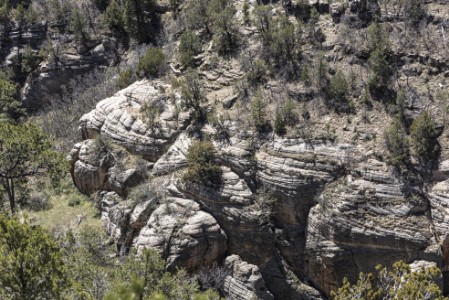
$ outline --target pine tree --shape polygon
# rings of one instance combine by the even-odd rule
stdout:
[[[437,140],[437,136],[436,125],[428,113],[424,111],[414,120],[411,126],[410,131],[411,141],[414,152],[422,161],[431,160],[436,158],[440,150],[440,147]]]
[[[259,131],[259,132],[264,130],[267,124],[266,115],[266,104],[264,101],[262,93],[259,89],[253,97],[251,101],[251,114],[254,125],[257,131]]]
[[[386,146],[390,153],[390,157],[389,160],[391,164],[397,167],[404,165],[408,162],[409,158],[409,149],[407,137],[406,133],[401,123],[398,119],[394,119],[390,126],[384,131],[384,137]]]
[[[50,142],[47,136],[40,131],[36,126],[28,124],[22,125],[16,125],[0,122],[0,183],[5,191],[10,204],[11,212],[14,214],[16,210],[16,195],[18,183],[31,177],[49,175],[52,179],[57,180],[64,171],[66,166],[63,154],[52,151]]]
[[[64,294],[64,290],[67,285],[66,277],[61,253],[56,242],[40,227],[30,227],[29,225],[21,223],[16,217],[10,218],[0,214],[0,297],[3,299],[18,300],[59,299]]]
[[[151,37],[152,27],[152,23],[156,17],[155,12],[155,5],[153,0],[125,0],[124,16],[124,20],[127,33],[137,40],[140,43],[144,43],[149,41]]]

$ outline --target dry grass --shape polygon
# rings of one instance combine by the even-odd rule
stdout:
[[[39,225],[50,230],[71,229],[75,231],[82,225],[98,227],[102,226],[102,224],[99,213],[95,206],[94,202],[84,195],[80,193],[74,186],[70,178],[64,178],[58,187],[54,188],[46,186],[45,191],[49,196],[49,209],[37,211],[25,210],[24,209],[23,214],[30,224]]]

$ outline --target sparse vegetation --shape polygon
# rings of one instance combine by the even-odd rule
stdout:
[[[180,60],[181,64],[187,67],[194,67],[194,56],[198,55],[201,52],[202,48],[201,42],[199,38],[196,33],[190,30],[187,30],[181,35],[180,40],[179,48]]]
[[[441,271],[436,267],[429,267],[413,271],[411,270],[410,266],[402,261],[394,263],[390,271],[380,265],[376,267],[377,273],[360,273],[357,283],[351,284],[346,277],[343,281],[343,285],[338,290],[331,293],[332,299],[337,300],[364,299],[378,300],[387,298],[392,300],[415,299],[423,299],[446,300],[447,298],[443,296],[441,289],[436,282],[441,276]]]
[[[390,126],[385,129],[384,133],[384,137],[386,146],[390,153],[390,157],[389,160],[392,165],[398,167],[404,166],[408,163],[410,154],[409,155],[409,151],[408,138],[404,128],[399,119],[394,119]]]
[[[122,71],[118,74],[117,82],[116,84],[118,89],[123,89],[127,87],[132,84],[135,80],[135,76],[133,71],[131,69],[127,69]]]
[[[414,120],[411,126],[410,130],[411,144],[415,155],[424,162],[436,159],[440,151],[440,147],[437,138],[437,134],[436,125],[428,113],[424,111]]]
[[[221,174],[222,176],[222,171],[220,167],[217,163],[215,149],[212,143],[208,141],[196,141],[191,144],[186,156],[188,167],[183,176],[183,180],[187,182],[191,182],[213,187],[216,186],[221,185],[222,181]]]
[[[274,298],[296,297],[310,286],[326,298],[342,274],[355,280],[354,272],[370,268],[373,257],[380,258],[386,253],[411,261],[421,259],[435,261],[448,271],[444,227],[448,153],[448,104],[447,35],[449,8],[440,1],[408,0],[362,1],[310,1],[152,0],[0,0],[0,49],[3,69],[0,73],[0,225],[0,270],[0,299],[83,299],[87,300],[174,299],[191,300],[220,299],[214,292],[196,297],[196,293],[211,287],[229,296],[225,289],[236,282],[225,275],[252,278],[235,278],[251,291],[242,295],[266,293],[258,273],[249,263],[264,262],[257,266]],[[356,284],[345,283],[334,299],[382,298],[401,299],[442,298],[432,281],[441,275],[436,270],[414,274],[400,263],[389,272],[382,268],[376,274],[362,274]],[[62,262],[62,276],[39,276],[49,269],[45,251],[27,252],[31,263],[18,271],[10,249],[24,238],[35,239],[33,229],[40,234],[43,246],[56,243]],[[206,235],[213,230],[226,232],[228,249],[222,255],[240,254],[251,273],[240,275],[225,257],[217,257],[216,277],[200,272],[208,251],[215,252],[216,235]],[[143,250],[145,240],[159,240],[158,249],[169,262],[187,263],[196,276],[192,278],[183,270],[166,273],[165,264],[156,252]],[[8,285],[23,272],[36,294],[23,295],[23,287]],[[347,230],[340,225],[350,223],[360,240],[341,241]],[[71,169],[58,172],[59,164],[70,151]],[[178,214],[170,204],[175,196],[178,203],[190,203]],[[365,239],[370,234],[370,258],[364,261]],[[200,222],[214,219],[220,224],[212,228]],[[189,247],[186,253],[178,247],[176,237]],[[380,245],[386,232],[393,245]],[[34,282],[41,277],[43,283],[41,295]],[[51,179],[63,178],[57,186],[51,186]],[[164,221],[159,208],[171,214]],[[29,128],[24,133],[7,126]],[[47,135],[35,132],[36,126],[41,126]],[[174,227],[171,235],[166,233],[165,225]],[[83,191],[92,195],[80,195],[73,182]],[[132,245],[139,245],[139,255],[135,255]],[[301,250],[299,262],[295,256],[295,248]],[[325,267],[324,274],[310,274]],[[447,277],[442,284],[449,290]],[[4,217],[14,213],[17,219]]]
[[[235,8],[230,4],[233,2],[229,2],[225,7],[214,16],[213,27],[215,45],[218,53],[222,55],[230,54],[236,50],[240,42],[239,32],[235,24],[236,22],[234,16],[235,12]]]
[[[140,59],[137,67],[137,71],[140,77],[156,77],[164,74],[166,65],[166,58],[161,48],[150,47],[146,52]]]
[[[253,123],[257,131],[261,132],[266,130],[268,125],[266,113],[266,104],[261,90],[257,90],[253,96],[251,102],[251,115]]]
[[[349,93],[347,80],[344,74],[341,70],[337,70],[336,74],[330,79],[328,91],[328,96],[335,104],[337,110],[342,110],[347,111],[349,110],[348,99],[348,93]]]
[[[201,105],[205,98],[200,80],[198,74],[195,72],[190,72],[186,74],[184,82],[182,83],[181,90],[184,102],[184,104],[187,109],[193,109],[193,117],[197,122],[201,122],[205,121],[206,116],[204,111]]]

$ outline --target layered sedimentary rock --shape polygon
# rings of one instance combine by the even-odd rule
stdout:
[[[227,239],[226,235],[217,222],[211,215],[201,210],[199,204],[190,200],[175,198],[166,198],[153,212],[150,216],[146,224],[135,239],[134,244],[138,250],[145,248],[152,248],[158,250],[166,260],[168,268],[183,267],[191,271],[196,270],[201,267],[209,265],[222,259],[227,249],[226,243]]]
[[[377,264],[381,263],[387,266],[398,260],[411,261],[419,259],[437,262],[441,267],[441,258],[438,253],[439,249],[428,213],[429,209],[427,200],[417,189],[409,188],[391,174],[385,164],[374,160],[370,160],[365,163],[359,165],[349,174],[326,186],[319,198],[319,202],[310,212],[308,218],[306,252],[306,271],[316,286],[327,294],[338,287],[344,277],[355,280],[360,271],[371,272]]]
[[[266,286],[258,267],[255,265],[249,264],[241,259],[238,255],[232,255],[225,258],[224,267],[228,274],[224,279],[223,288],[224,293],[227,299],[234,300],[258,299],[269,300],[274,299],[270,292],[266,290]]]
[[[388,165],[381,148],[368,151],[373,145],[339,142],[329,139],[285,138],[244,129],[236,121],[228,120],[219,126],[205,125],[200,131],[195,123],[189,126],[189,113],[178,114],[175,107],[183,100],[165,82],[144,80],[136,83],[99,103],[96,109],[82,117],[80,129],[85,140],[75,146],[71,154],[74,180],[80,190],[89,193],[100,191],[100,208],[109,233],[117,241],[120,251],[126,251],[131,247],[157,249],[167,260],[168,268],[185,267],[192,271],[218,262],[232,274],[225,281],[224,292],[231,300],[252,297],[263,299],[324,299],[339,285],[344,277],[354,280],[360,271],[371,272],[378,263],[388,266],[398,260],[442,267],[446,282],[448,269],[447,215],[449,211],[447,173],[444,160],[439,169],[427,174],[411,169],[400,172]],[[211,139],[216,150],[216,162],[222,168],[222,185],[213,187],[182,181],[182,174],[187,166],[186,155],[191,144],[201,134]],[[128,195],[138,183],[150,185],[138,201]],[[93,139],[120,145],[119,149],[112,147],[96,149]],[[137,176],[143,169],[150,177]],[[359,129],[354,126],[353,133]]]
[[[166,92],[171,86],[158,81],[150,82],[144,80],[137,82],[113,96],[98,103],[96,109],[82,117],[80,128],[83,138],[92,138],[101,135],[124,147],[134,154],[140,155],[152,161],[156,161],[176,138],[184,127],[189,117],[189,113],[179,113],[176,104],[180,101],[179,96],[173,95],[174,99]]]
[[[69,155],[72,176],[76,185],[80,191],[86,194],[91,194],[97,191],[106,190],[114,191],[123,196],[127,195],[127,190],[143,180],[146,175],[147,164],[145,161],[133,159],[131,162],[129,155],[122,150],[108,148],[109,146],[104,143],[101,139],[89,139],[76,144]]]

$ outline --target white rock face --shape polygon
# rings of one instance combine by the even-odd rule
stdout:
[[[105,152],[100,149],[94,140],[87,140],[80,143],[75,144],[69,155],[69,160],[72,166],[72,176],[76,185],[83,193],[90,194],[94,193],[95,191],[102,190],[105,186],[107,172],[111,162],[108,158]]]
[[[196,202],[190,200],[175,198],[168,198],[164,204],[160,204],[151,214],[146,224],[141,230],[134,243],[138,250],[145,248],[152,248],[158,250],[167,260],[168,268],[180,267],[184,267],[190,270],[195,270],[203,266],[207,266],[223,257],[227,249],[227,239],[226,235],[217,222],[211,215],[201,210],[199,206]]]
[[[263,279],[258,267],[256,265],[250,264],[243,260],[237,255],[232,255],[227,257],[224,263],[224,267],[230,273],[225,279],[223,288],[226,299],[235,300],[259,299],[270,300],[274,299],[273,295],[267,290]]]
[[[186,133],[181,133],[175,142],[166,152],[155,164],[153,168],[152,173],[157,176],[160,175],[164,175],[173,172],[182,168],[187,165],[186,157],[185,156],[192,141],[187,135]]]
[[[178,112],[175,103],[180,97],[175,95],[172,101],[167,92],[172,87],[159,81],[151,81],[143,80],[135,83],[111,97],[103,100],[97,104],[96,109],[83,116],[80,121],[80,128],[83,138],[94,138],[100,134],[118,144],[123,146],[132,153],[140,155],[152,161],[156,161],[163,153],[168,144],[174,141],[189,118],[189,112]]]
[[[411,196],[405,197],[402,184],[389,174],[383,163],[372,160],[358,166],[353,175],[328,185],[321,194],[319,204],[312,208],[308,217],[306,249],[306,269],[314,285],[327,294],[332,290],[337,288],[345,276],[355,281],[359,271],[371,272],[380,261],[386,267],[399,260],[410,261],[418,258],[439,262],[438,250],[429,218],[425,215],[428,205],[425,199],[410,191]]]
[[[262,137],[229,121],[226,140],[219,139],[218,129],[210,125],[203,126],[202,133],[210,136],[217,152],[217,162],[222,170],[222,185],[213,188],[182,181],[181,176],[187,165],[186,155],[194,137],[194,131],[185,130],[188,113],[176,123],[174,103],[166,97],[171,86],[156,81],[141,81],[98,104],[96,109],[83,117],[81,129],[84,136],[92,138],[98,135],[127,148],[125,157],[145,156],[144,165],[151,175],[143,182],[155,185],[155,190],[162,192],[162,198],[144,197],[138,203],[130,204],[125,189],[132,181],[134,170],[139,169],[139,164],[111,164],[107,151],[93,151],[95,143],[88,139],[74,146],[71,156],[75,184],[85,191],[104,191],[101,207],[109,233],[124,250],[135,245],[139,250],[150,247],[158,250],[167,260],[169,268],[184,267],[192,271],[214,263],[223,263],[223,257],[229,256],[223,264],[232,274],[225,281],[225,293],[229,299],[273,299],[268,290],[279,299],[324,299],[341,284],[343,277],[355,280],[359,272],[372,272],[377,264],[388,266],[399,260],[410,262],[421,260],[442,267],[446,280],[449,274],[449,189],[447,161],[443,161],[427,182],[417,173],[397,174],[375,150],[367,151],[363,144],[354,145],[321,140],[307,140],[266,135]],[[159,114],[153,114],[153,123],[142,113],[144,105],[158,108]]]

